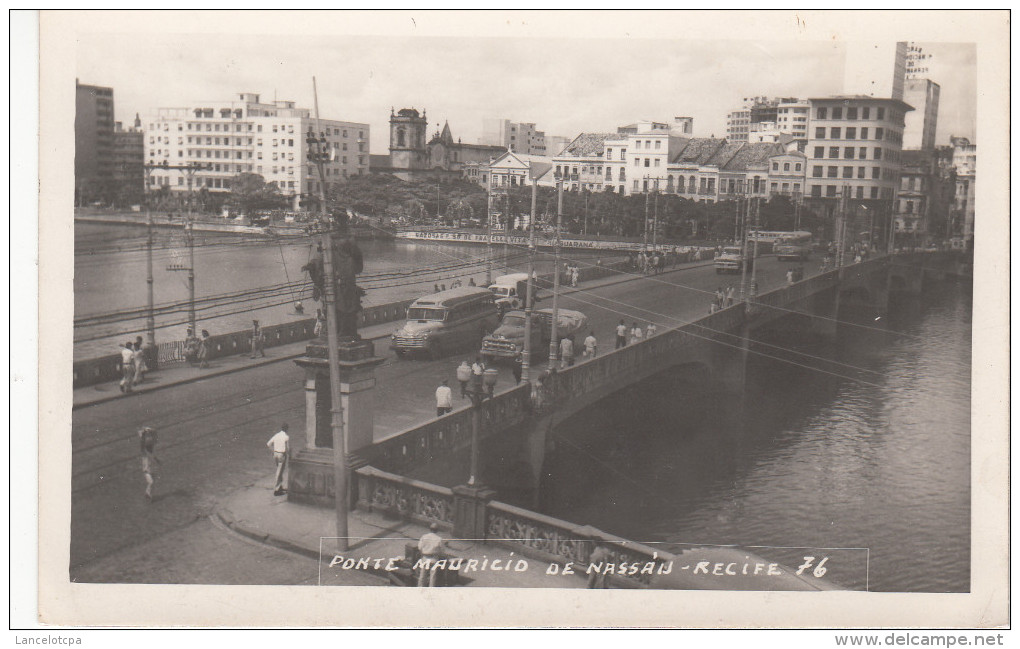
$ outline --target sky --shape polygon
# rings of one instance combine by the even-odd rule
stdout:
[[[710,40],[694,38],[704,32],[679,30],[678,38],[586,37],[565,28],[563,36],[422,36],[359,34],[313,37],[273,33],[271,24],[264,23],[264,34],[208,29],[201,33],[96,31],[77,35],[76,75],[82,83],[114,87],[116,119],[129,124],[137,111],[144,116],[154,108],[185,106],[234,99],[240,91],[260,93],[263,100],[295,100],[300,107],[313,107],[312,76],[317,78],[321,117],[371,124],[371,153],[387,154],[390,108],[427,108],[430,134],[448,120],[454,137],[474,144],[482,134],[482,119],[495,117],[533,123],[548,135],[574,136],[583,131],[615,131],[615,127],[643,119],[665,121],[679,115],[694,117],[694,135],[725,137],[726,114],[752,95],[809,97],[842,93],[845,48],[838,39]],[[950,134],[976,139],[976,48],[973,43],[917,42],[931,55],[929,77],[942,86],[936,143],[948,143]]]

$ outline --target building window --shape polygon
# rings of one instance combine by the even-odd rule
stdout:
[[[606,181],[612,181],[612,168],[608,167],[606,167],[606,173],[605,177]]]
[[[862,113],[862,119],[866,120],[870,119],[870,107],[864,107],[861,109]]]
[[[843,178],[852,178],[853,176],[853,169],[855,169],[851,166],[847,166],[843,167]]]
[[[885,118],[885,111],[884,107],[878,107],[876,113],[877,111],[877,113],[876,117],[878,121],[883,121]]]
[[[838,167],[834,166],[829,166],[827,169],[827,177],[832,178],[836,178],[838,173]]]
[[[650,166],[650,160],[649,158],[645,158],[644,161],[644,167],[646,167],[646,168]]]
[[[859,151],[858,159],[867,159],[867,147],[861,147],[860,146]]]
[[[871,187],[870,192],[870,198],[873,199],[877,199],[878,197],[878,188],[876,187]]]
[[[873,159],[878,160],[882,159],[882,148],[880,147],[876,147],[875,146],[874,151]]]
[[[822,166],[818,165],[814,166],[813,165],[812,176],[818,178],[824,177],[823,176],[824,171]]]
[[[846,147],[844,150],[844,159],[850,159],[850,160],[854,159],[854,147]]]
[[[814,153],[813,158],[824,158],[825,155],[824,150],[824,146],[815,146],[814,149]]]
[[[827,109],[824,107],[818,107],[816,113],[816,119],[822,120],[827,119]]]
[[[833,107],[832,114],[832,119],[837,120],[842,118],[842,107]]]
[[[778,162],[773,161],[772,164],[772,169],[773,171],[777,171],[779,170],[779,166]]]
[[[638,179],[634,179],[633,182],[633,190],[635,191],[639,191],[640,187]]]
[[[607,148],[606,151],[606,160],[612,160],[612,148]]]
[[[797,171],[798,172],[802,170],[802,164],[798,162],[798,163],[795,164],[795,171]]]
[[[815,185],[811,187],[811,193],[812,197],[821,197],[821,189],[822,189],[820,185]]]
[[[837,127],[833,127],[830,131],[830,139],[841,139],[841,128]]]
[[[656,158],[655,160],[654,158],[654,165],[655,167],[659,167],[660,165],[660,159]]]
[[[868,127],[863,127],[859,130],[861,130],[861,139],[868,139],[869,131]]]
[[[778,191],[778,183],[774,182],[772,182],[770,186],[770,191],[774,193]],[[787,186],[786,182],[785,184],[784,182],[784,191]]]
[[[834,159],[839,157],[839,147],[829,147],[829,156],[828,156],[830,159]]]
[[[881,168],[879,167],[873,167],[872,170],[872,178],[875,179],[880,179],[881,177]]]
[[[846,131],[846,139],[856,139],[856,130],[858,130],[854,127],[848,127]]]
[[[794,183],[793,188],[794,188],[794,192],[799,194],[801,189],[800,183]]]
[[[826,185],[826,196],[829,197],[835,197],[836,195],[836,186],[832,185],[828,185],[827,187]]]
[[[825,127],[816,127],[816,133],[815,138],[818,139],[825,139],[825,135],[826,131]]]
[[[847,120],[856,120],[857,118],[858,111],[856,107],[847,107]]]
[[[640,158],[634,158],[635,164],[635,166],[640,166],[641,160]]]
[[[864,167],[858,167],[858,171],[857,176],[858,179],[865,179],[866,177],[866,168]]]
[[[660,140],[656,140],[655,142],[655,146],[654,148],[658,150],[659,149],[661,148],[661,142]]]
[[[790,171],[790,163],[786,162],[785,162],[783,166],[783,170],[786,172]]]

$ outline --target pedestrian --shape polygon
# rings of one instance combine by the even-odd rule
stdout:
[[[418,549],[421,555],[420,559],[417,586],[422,587],[435,587],[437,583],[437,570],[435,566],[443,553],[443,538],[438,534],[439,528],[437,523],[430,524],[430,530],[421,537],[418,543]]]
[[[643,333],[642,329],[636,321],[635,321],[630,332],[630,344],[634,344],[642,342],[643,337]]]
[[[439,293],[440,291],[439,285],[438,284],[434,284],[434,293]]]
[[[289,437],[288,433],[289,427],[289,423],[283,423],[280,430],[272,437],[268,441],[266,445],[272,449],[276,466],[274,493],[275,496],[284,495],[286,491],[283,486],[284,482],[284,472],[288,464],[289,448]]]
[[[653,322],[649,322],[646,328],[645,338],[648,339],[655,335],[657,331],[657,327]]]
[[[594,359],[597,355],[597,342],[593,329],[583,341],[584,351],[584,356],[589,359]]]
[[[514,362],[512,366],[512,374],[514,378],[516,385],[519,385],[522,379],[523,373],[523,358],[521,354],[517,354],[514,359]]]
[[[444,284],[443,282],[440,286],[441,291],[445,291],[447,290],[445,282]]]
[[[211,341],[209,331],[202,329],[202,337],[198,351],[199,368],[209,368],[208,360],[210,352]]]
[[[579,276],[579,269],[576,265],[571,268],[571,283],[572,287],[577,287]]]
[[[134,354],[132,343],[130,341],[123,344],[121,351],[121,360],[122,378],[120,382],[120,391],[127,393],[132,391],[135,373]]]
[[[134,371],[133,384],[136,385],[142,382],[144,374],[147,370],[145,358],[145,352],[143,349],[141,337],[139,335],[134,343],[133,352],[133,361]]]
[[[616,328],[616,334],[615,349],[619,349],[627,345],[627,328],[623,319],[622,318]]]
[[[193,329],[188,328],[186,338],[184,342],[184,352],[185,360],[191,365],[195,365],[198,361],[198,356],[199,348],[201,344],[198,338],[194,334]]]
[[[719,307],[718,302],[714,301],[710,304],[710,314],[712,314],[716,313],[719,309]]]
[[[792,269],[788,269],[786,272],[786,276],[787,284],[791,286],[794,282],[794,274]]]
[[[725,305],[725,295],[721,287],[717,287],[715,294],[715,301],[717,305],[721,310]]]
[[[138,431],[141,449],[141,459],[142,469],[146,484],[145,495],[147,502],[151,502],[152,498],[152,489],[154,484],[153,467],[153,461],[161,466],[161,462],[155,454],[155,447],[157,440],[157,436],[156,432],[153,428],[146,426]]]
[[[733,285],[729,285],[726,289],[725,294],[725,304],[727,307],[734,305],[734,296],[735,290]]]
[[[461,387],[461,397],[464,398],[467,396],[467,387],[472,375],[472,370],[467,360],[463,360],[456,370],[456,375]]]
[[[472,276],[469,280],[469,286],[473,287],[476,286],[475,280]]]
[[[570,334],[560,340],[561,369],[574,365],[573,335]]]
[[[437,389],[435,395],[436,398],[437,418],[452,411],[452,391],[448,384],[448,380],[444,379],[441,384]]]
[[[608,589],[608,577],[606,572],[600,568],[608,560],[612,558],[609,553],[603,546],[597,546],[591,553],[588,560],[590,565],[600,566],[599,570],[590,570],[587,585],[587,589]]]
[[[482,388],[482,379],[486,368],[481,356],[476,356],[475,360],[471,367],[472,375],[473,388],[476,392],[480,392]]]
[[[300,301],[296,301],[294,305],[294,309],[296,314],[301,315],[305,314],[304,313],[304,309],[303,305]]]
[[[253,327],[251,341],[251,358],[255,359],[257,354],[261,354],[261,357],[265,358],[264,345],[264,335],[258,320],[253,320]]]

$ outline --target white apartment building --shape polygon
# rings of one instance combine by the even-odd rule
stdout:
[[[207,103],[199,107],[156,109],[145,122],[145,159],[148,164],[200,165],[201,169],[193,174],[192,190],[204,188],[213,192],[229,192],[231,179],[241,173],[253,173],[276,185],[281,194],[292,197],[296,209],[301,195],[319,192],[318,168],[307,160],[306,134],[310,130],[324,134],[332,159],[325,165],[326,183],[336,182],[352,175],[368,174],[369,164],[369,124],[312,118],[308,109],[296,108],[293,101],[261,102],[258,93],[240,93],[237,101]],[[184,171],[154,169],[150,176],[150,187],[168,186],[174,191],[189,191],[187,175]]]
[[[807,139],[810,115],[810,106],[807,100],[792,99],[788,98],[780,101],[777,107],[776,125],[779,132],[789,134],[798,139]]]
[[[509,150],[527,155],[547,155],[545,132],[537,130],[535,123],[518,123],[512,122],[508,119],[493,119],[485,118],[483,122],[483,135],[479,142],[481,144],[505,147]]]
[[[608,171],[610,161],[606,159],[607,149],[614,164],[623,164],[618,160],[627,153],[616,150],[611,146],[607,148],[607,141],[616,135],[609,133],[581,133],[576,137],[557,155],[552,157],[555,176],[563,179],[565,189],[575,191],[579,190],[602,191],[604,186],[610,184],[615,187],[611,180],[617,178],[619,174]],[[608,174],[609,180],[604,180],[604,173]]]

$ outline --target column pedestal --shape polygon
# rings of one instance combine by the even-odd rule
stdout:
[[[486,539],[486,527],[485,512],[487,504],[496,492],[484,486],[476,486],[460,485],[452,488],[454,496],[454,537],[461,539]]]
[[[335,498],[332,439],[332,412],[328,352],[325,340],[317,339],[307,345],[305,355],[294,361],[305,370],[304,382],[306,411],[305,420],[305,448],[292,457],[289,471],[288,498],[297,502],[305,502],[332,507]],[[349,476],[353,475],[353,470],[366,465],[357,452],[373,444],[374,399],[372,390],[375,386],[374,369],[385,360],[374,356],[374,346],[370,340],[344,340],[338,344],[343,428],[345,443],[345,456]],[[351,503],[356,502],[356,490],[348,488]]]

